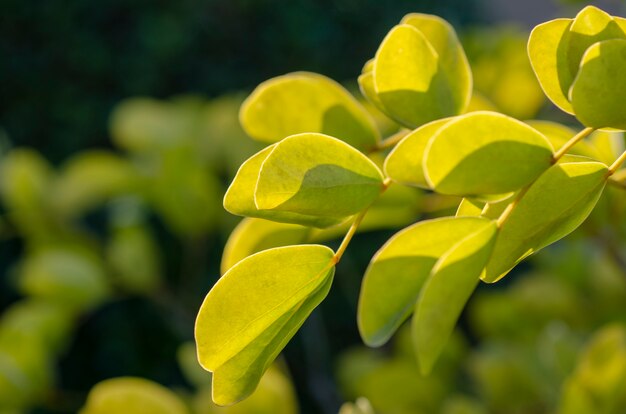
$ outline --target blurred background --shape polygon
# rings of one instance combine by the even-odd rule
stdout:
[[[239,219],[222,211],[221,198],[241,162],[263,146],[247,138],[238,125],[237,112],[242,100],[260,81],[296,70],[316,71],[339,81],[360,97],[355,79],[388,30],[409,11],[441,15],[456,27],[473,67],[476,93],[475,108],[492,108],[522,119],[552,119],[578,128],[573,120],[546,102],[530,68],[524,49],[529,30],[536,24],[557,17],[573,17],[586,3],[574,0],[411,0],[321,0],[39,1],[1,0],[0,10],[0,413],[73,413],[80,410],[93,386],[107,379],[128,376],[144,378],[168,388],[152,390],[153,382],[119,383],[118,389],[136,387],[149,395],[183,400],[187,406],[163,412],[220,413],[210,402],[209,378],[195,363],[192,326],[201,301],[218,278],[223,247]],[[536,257],[501,284],[480,287],[463,316],[461,324],[434,376],[423,378],[415,371],[406,332],[380,351],[362,347],[355,318],[360,279],[372,255],[398,228],[371,231],[355,238],[340,266],[333,291],[286,348],[284,355],[266,378],[253,402],[221,412],[260,413],[336,413],[342,403],[365,395],[379,413],[563,413],[585,389],[611,413],[626,412],[626,309],[625,202],[621,192],[611,190],[587,224],[573,236]],[[403,196],[413,201],[405,225],[422,217],[454,213],[453,203],[418,193]],[[592,137],[598,156],[611,161],[624,142],[620,134]],[[626,3],[621,0],[591,2],[612,14],[626,16]],[[394,125],[380,124],[381,130],[393,130]],[[604,386],[592,388],[599,378]]]

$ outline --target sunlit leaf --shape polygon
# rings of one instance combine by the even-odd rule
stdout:
[[[79,414],[105,414],[116,413],[139,414],[149,413],[158,414],[188,414],[189,410],[178,396],[168,389],[159,384],[142,378],[128,377],[119,377],[103,381],[94,386],[87,397],[87,402]]]
[[[420,292],[415,308],[415,314],[412,320],[412,333],[422,373],[426,374],[430,372],[454,328],[457,320],[467,301],[477,285],[481,274],[491,254],[497,230],[496,222],[483,220],[480,227],[474,230],[457,243],[440,258],[432,269]]]
[[[552,147],[545,137],[537,131],[525,124],[512,118],[492,112],[475,112],[455,118],[440,128],[429,142],[424,155],[424,173],[427,182],[439,193],[456,195],[500,194],[516,190],[531,182],[550,166],[552,157]]]
[[[607,168],[605,164],[592,161],[574,161],[568,163],[567,159],[551,167],[536,180],[512,211],[500,230],[491,259],[486,268],[485,281],[494,282],[506,275],[516,264],[531,254],[567,235],[578,227],[587,217],[599,199],[607,179]]]
[[[397,233],[373,257],[364,277],[359,299],[358,316],[359,331],[365,343],[371,346],[379,346],[385,343],[407,317],[411,314],[421,288],[438,259],[462,238],[483,227],[488,220],[474,217],[464,217],[462,218],[446,218],[422,221]]]
[[[555,122],[540,120],[532,120],[530,121],[526,121],[526,123],[544,135],[550,142],[555,150],[559,149],[578,133],[571,128]],[[581,140],[574,145],[568,152],[569,154],[580,155],[602,161],[601,157],[596,147],[591,143],[586,140]]]
[[[372,203],[381,193],[383,177],[380,171],[372,161],[353,148],[339,140],[320,134],[299,134],[287,138],[276,144],[262,164],[255,190],[254,199],[257,208],[263,210],[276,210],[302,214],[326,217],[345,217],[359,212]]]
[[[458,207],[455,215],[456,217],[469,216],[480,216],[486,203],[474,199],[468,198],[463,198],[460,203]]]
[[[534,28],[529,37],[528,50],[530,61],[542,88],[549,99],[557,106],[564,111],[571,114],[573,110],[568,98],[568,91],[574,76],[571,72],[566,57],[566,52],[561,44],[563,38],[567,36],[572,23],[572,19],[556,19],[539,25]]]
[[[451,118],[447,118],[428,123],[418,128],[403,138],[389,154],[385,161],[384,168],[386,175],[392,179],[401,183],[414,185],[419,187],[430,188],[424,176],[422,163],[427,144],[432,137],[445,125],[449,122]]]
[[[375,125],[367,112],[345,89],[331,79],[318,74],[306,72],[296,72],[268,80],[259,85],[241,107],[240,118],[243,127],[250,136],[263,142],[274,143],[288,136],[301,133],[318,132],[336,137],[359,149],[367,149],[373,147],[379,138]]]
[[[246,257],[258,252],[271,248],[298,244],[304,242],[311,231],[311,228],[303,226],[285,223],[281,223],[253,218],[244,218],[231,233],[229,238],[224,248],[221,264],[221,273],[224,273],[238,262]]]
[[[274,221],[304,225],[324,228],[340,223],[344,219],[337,217],[321,217],[308,214],[304,214],[275,210],[259,210],[255,204],[254,194],[260,171],[263,162],[274,148],[274,145],[259,152],[242,164],[233,181],[228,189],[224,198],[224,208],[232,214],[244,216],[261,218]]]
[[[623,69],[626,65],[626,39],[614,39],[596,43],[587,49],[582,59],[580,68],[571,89],[571,101],[577,118],[586,126],[597,128],[603,128],[608,127],[620,129],[626,129],[626,111],[623,106],[626,99],[626,73]]]
[[[196,338],[199,360],[204,368],[213,372],[213,400],[220,405],[227,405],[237,402],[252,393],[265,370],[317,304],[324,298],[330,286],[334,272],[333,250],[319,245],[303,245],[283,247],[267,250],[248,257],[231,268],[212,289],[203,302],[196,321]]]

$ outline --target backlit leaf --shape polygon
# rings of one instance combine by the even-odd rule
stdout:
[[[546,96],[557,106],[565,112],[572,114],[573,110],[568,98],[568,91],[574,76],[570,71],[566,58],[566,52],[561,43],[563,38],[567,36],[570,27],[572,23],[572,19],[556,19],[536,26],[531,32],[528,44],[528,53],[532,67]]]
[[[196,339],[199,361],[204,368],[213,372],[213,400],[220,405],[229,405],[247,396],[253,391],[265,370],[314,308],[325,296],[330,286],[334,272],[333,251],[322,245],[303,245],[277,248],[263,251],[244,259],[234,266],[216,283],[203,302],[196,321]]]
[[[608,127],[626,130],[626,109],[624,105],[626,98],[626,73],[624,69],[626,65],[626,39],[614,39],[596,43],[587,49],[581,62],[580,68],[571,89],[571,101],[577,118],[586,126],[597,128],[604,128]]]
[[[358,320],[359,330],[365,343],[371,346],[379,346],[385,343],[406,318],[410,315],[422,286],[438,259],[461,239],[483,227],[488,220],[475,217],[463,217],[461,218],[446,218],[423,221],[401,231],[392,237],[374,256],[364,276],[360,294],[358,310]]]
[[[429,141],[424,156],[424,170],[426,181],[439,193],[454,195],[500,194],[514,191],[531,182],[550,166],[552,157],[552,148],[549,142],[542,134],[525,124],[512,118],[492,112],[474,112],[454,119],[442,126]]]
[[[323,217],[306,214],[302,214],[284,211],[272,210],[261,210],[256,207],[254,199],[254,194],[262,163],[273,149],[274,145],[262,150],[258,153],[254,155],[242,164],[233,181],[227,191],[224,198],[224,208],[232,214],[244,216],[261,218],[274,221],[299,224],[304,225],[324,228],[340,223],[344,219],[339,217]]]
[[[581,161],[575,157],[570,157],[553,166],[538,178],[515,207],[502,226],[497,239],[491,259],[487,265],[483,279],[487,282],[495,282],[504,276],[519,262],[531,254],[567,235],[578,227],[587,217],[599,199],[607,179],[607,168],[605,164],[593,161]]]
[[[439,259],[430,273],[421,290],[415,309],[415,314],[412,320],[412,333],[422,374],[429,373],[452,332],[460,314],[470,296],[479,282],[480,276],[492,251],[497,229],[495,222],[484,220],[479,228],[466,236]]]
[[[224,273],[238,262],[246,257],[263,250],[271,248],[298,244],[304,242],[311,231],[311,228],[303,226],[285,223],[274,222],[261,219],[251,218],[244,218],[231,233],[227,242],[224,248],[221,264],[221,273]]]
[[[345,217],[359,212],[371,204],[381,193],[383,177],[381,172],[371,160],[353,148],[341,141],[325,135],[312,133],[291,136],[276,144],[262,164],[254,195],[254,200],[257,208],[263,210],[276,210],[308,215],[327,217]]]
[[[386,175],[395,181],[402,183],[413,185],[424,188],[430,188],[424,176],[422,164],[426,147],[429,140],[452,118],[447,118],[428,123],[416,129],[401,140],[389,154],[385,161],[384,168]]]
[[[329,78],[318,74],[306,72],[296,72],[268,80],[259,85],[241,107],[240,118],[243,128],[253,138],[271,144],[291,135],[309,132],[318,132],[336,137],[359,149],[367,149],[374,146],[379,136],[373,121],[365,109],[341,86]]]

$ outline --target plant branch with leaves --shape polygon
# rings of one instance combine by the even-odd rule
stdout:
[[[331,288],[335,267],[359,228],[403,227],[419,218],[414,213],[419,197],[404,192],[408,186],[461,201],[455,216],[421,220],[399,231],[377,251],[363,277],[358,307],[358,327],[365,344],[381,347],[410,317],[414,348],[423,374],[432,370],[466,303],[480,281],[492,283],[501,279],[525,258],[573,232],[590,215],[609,180],[618,186],[624,182],[611,178],[626,159],[625,152],[610,167],[585,146],[585,138],[598,129],[626,129],[626,20],[588,6],[573,19],[558,19],[535,27],[528,42],[529,59],[545,93],[555,105],[578,118],[585,128],[570,139],[561,140],[553,132],[561,126],[540,121],[524,122],[493,111],[466,112],[472,95],[472,72],[453,28],[441,17],[411,13],[387,34],[373,58],[366,63],[359,78],[360,90],[370,103],[403,129],[383,140],[365,108],[339,84],[319,74],[297,72],[268,80],[256,88],[241,108],[240,120],[248,135],[269,145],[242,164],[224,199],[224,207],[233,214],[248,217],[232,235],[224,255],[223,276],[207,295],[196,320],[196,340],[200,364],[213,373],[213,400],[220,405],[234,404],[252,393],[267,368]],[[346,232],[337,251],[320,244],[340,236]]]

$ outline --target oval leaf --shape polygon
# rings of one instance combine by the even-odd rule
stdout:
[[[571,89],[571,101],[577,118],[586,126],[597,128],[613,128],[626,130],[626,110],[624,104],[626,100],[626,54],[626,40],[616,39],[596,43],[587,49],[581,63],[580,69]]]
[[[402,323],[411,313],[423,283],[438,259],[460,239],[481,228],[488,220],[475,217],[464,217],[462,218],[446,218],[422,221],[401,231],[395,235],[376,253],[366,271],[361,289],[358,307],[358,324],[360,333],[365,343],[371,346],[379,346],[385,343]]]
[[[304,226],[283,223],[279,223],[255,218],[244,218],[231,233],[225,245],[221,263],[221,273],[223,274],[234,265],[245,258],[255,253],[272,248],[299,244],[305,241],[312,229]]]
[[[562,43],[567,37],[573,19],[556,19],[536,26],[531,32],[528,43],[528,53],[532,67],[545,94],[557,107],[568,113],[573,114],[573,110],[568,98],[568,91],[574,76],[570,71],[566,57],[566,52]]]
[[[241,165],[233,181],[226,192],[223,203],[226,210],[233,214],[243,216],[262,218],[269,220],[323,228],[332,226],[340,223],[345,218],[339,217],[325,217],[282,211],[258,209],[255,204],[254,194],[260,171],[263,162],[274,148],[274,146],[269,146],[254,155]]]
[[[353,148],[341,141],[326,135],[311,133],[291,136],[276,144],[262,164],[254,196],[256,207],[262,210],[269,209],[307,215],[330,217],[346,217],[361,211],[372,203],[381,193],[383,177],[381,172],[371,160]]]
[[[429,373],[452,332],[464,306],[480,280],[480,276],[487,262],[492,251],[497,229],[495,222],[483,220],[481,226],[463,239],[438,260],[432,270],[421,291],[415,307],[415,314],[412,321],[412,334],[421,370],[424,375]]]
[[[230,269],[214,286],[206,297],[197,316],[195,331],[199,362],[206,370],[215,371],[228,361],[243,351],[256,340],[268,340],[262,336],[275,329],[279,331],[282,325],[276,323],[298,307],[304,301],[315,293],[332,275],[334,270],[333,251],[325,246],[317,245],[304,245],[275,248],[258,253],[241,261]]]
[[[252,138],[269,143],[273,143],[291,135],[308,132],[318,132],[334,136],[359,149],[367,149],[373,147],[380,138],[373,121],[367,112],[347,90],[333,80],[319,74],[304,72],[296,72],[268,80],[259,85],[242,105],[239,119],[244,129]]]
[[[424,156],[424,171],[427,182],[439,193],[453,195],[499,194],[514,191],[530,183],[551,165],[552,155],[552,148],[548,140],[541,134],[529,126],[512,118],[497,113],[487,112],[475,112],[455,118],[439,129],[428,144]]]
[[[518,263],[531,254],[571,233],[586,219],[597,202],[604,188],[607,178],[607,168],[605,164],[593,161],[577,161],[569,162],[565,160],[553,166],[537,179],[518,203],[502,226],[495,244],[492,257],[487,265],[483,279],[487,282],[495,282],[504,276]],[[574,159],[572,155],[567,159]]]
[[[126,377],[120,377],[103,381],[97,384],[89,393],[86,404],[80,412],[82,414],[99,414],[116,413],[139,414],[145,413],[164,414],[185,414],[190,413],[185,405],[175,393],[157,383],[142,378]]]
[[[451,118],[440,119],[442,120],[433,121],[418,128],[409,134],[400,141],[389,154],[385,160],[384,169],[387,176],[395,181],[405,184],[413,185],[424,188],[430,188],[424,176],[422,163],[424,156],[424,152],[429,141]]]

